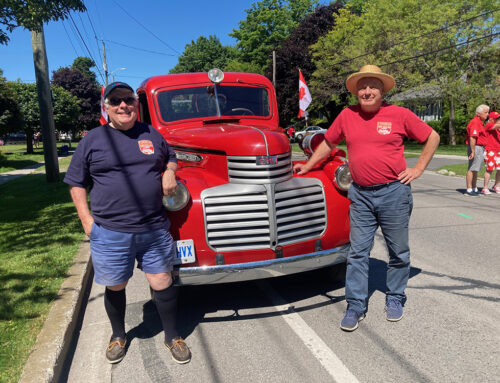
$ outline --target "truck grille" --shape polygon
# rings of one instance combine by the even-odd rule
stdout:
[[[274,250],[277,246],[295,243],[321,236],[326,228],[326,209],[322,184],[318,179],[298,178],[293,179],[277,184],[250,185],[236,184],[227,184],[204,190],[201,195],[204,210],[207,244],[216,251],[235,251],[270,248]]]
[[[234,183],[254,184],[275,183],[281,182],[291,178],[292,176],[292,165],[291,152],[277,155],[277,164],[261,165],[257,165],[257,156],[227,156],[228,168],[229,182]]]

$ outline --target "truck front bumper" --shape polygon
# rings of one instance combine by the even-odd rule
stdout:
[[[332,249],[319,251],[301,255],[283,258],[278,258],[264,261],[225,265],[190,267],[178,267],[175,272],[178,276],[175,283],[177,285],[198,285],[237,282],[287,275],[309,271],[345,262],[350,245],[348,244]]]

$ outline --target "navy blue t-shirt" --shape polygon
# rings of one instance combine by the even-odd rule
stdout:
[[[142,232],[167,227],[169,223],[166,211],[162,204],[161,173],[165,170],[167,162],[177,162],[175,154],[159,132],[147,124],[137,122],[130,130],[123,131],[104,125],[90,131],[80,142],[74,154],[64,180],[66,184],[90,189],[90,205],[95,222],[108,229],[121,232]]]

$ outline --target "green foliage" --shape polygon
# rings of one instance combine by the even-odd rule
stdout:
[[[69,92],[60,86],[53,85],[51,88],[54,100],[53,107],[53,112],[56,130],[64,132],[72,131],[78,119],[80,112],[79,100]]]
[[[20,130],[22,122],[22,118],[20,110],[14,90],[8,85],[4,77],[2,77],[3,72],[0,68],[0,136]]]
[[[318,2],[317,0],[262,0],[252,4],[251,8],[246,10],[247,15],[246,19],[239,22],[239,28],[228,34],[238,40],[237,46],[239,54],[238,61],[242,62],[251,63],[253,68],[259,68],[254,72],[264,74],[266,68],[271,60],[271,50],[279,48],[283,40],[288,37],[291,33],[304,18],[308,14],[313,11]]]
[[[216,36],[210,35],[208,39],[202,35],[195,41],[191,41],[191,43],[186,45],[184,52],[179,58],[176,66],[170,70],[170,73],[209,72],[207,71],[213,68],[218,68],[224,71],[227,70],[227,64],[236,57],[236,52],[235,48],[227,46],[223,46],[220,41]]]
[[[22,370],[52,303],[55,299],[83,237],[82,230],[66,186],[63,182],[47,183],[44,175],[29,175],[0,185],[0,204],[2,211],[0,220],[0,301],[0,382],[18,382]]]
[[[311,92],[323,103],[333,100],[337,103],[343,103],[347,92],[344,86],[345,78],[365,64],[376,64],[395,77],[397,86],[394,92],[406,90],[422,84],[433,84],[439,86],[445,98],[454,97],[457,104],[467,104],[467,109],[471,108],[470,100],[498,99],[498,85],[494,86],[498,73],[498,40],[494,40],[491,34],[498,33],[499,11],[494,12],[495,2],[482,0],[478,2],[442,0],[371,0],[364,3],[364,12],[359,15],[349,11],[353,5],[349,2],[346,9],[338,13],[335,26],[329,33],[312,46],[313,58],[316,67],[311,84]],[[490,84],[490,88],[484,86],[485,82]]]
[[[47,0],[43,1],[37,0],[32,0],[16,1],[10,0],[8,1],[3,1],[0,10],[0,44],[7,44],[9,40],[6,32],[11,32],[17,27],[22,26],[30,30],[39,31],[43,23],[51,20],[55,21],[66,18],[71,10],[84,12],[86,9],[83,0]]]
[[[16,92],[22,116],[22,126],[27,135],[31,136],[34,131],[38,131],[40,126],[40,117],[37,88],[35,83],[7,82]],[[53,98],[53,109],[55,128],[62,131],[69,131],[72,125],[76,124],[80,109],[78,100],[67,91],[60,87],[56,86],[51,86]]]
[[[92,68],[96,66],[93,60],[87,57],[84,57],[80,56],[75,59],[72,64],[71,69],[77,70],[81,72],[86,78],[96,85],[98,85],[96,77],[96,74],[90,70]]]

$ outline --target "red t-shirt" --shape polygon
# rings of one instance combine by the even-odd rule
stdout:
[[[331,144],[336,145],[346,138],[349,161],[349,166],[354,182],[363,186],[370,186],[395,181],[400,173],[406,169],[403,140],[405,136],[422,142],[426,141],[432,131],[431,127],[424,122],[408,109],[394,105],[383,104],[377,112],[369,114],[362,112],[359,105],[346,108],[339,114],[324,136]]]
[[[490,122],[486,124],[485,129],[486,134],[487,138],[487,142],[485,146],[486,151],[487,150],[500,151],[500,133],[499,129],[491,130],[491,129],[495,124],[495,122]]]
[[[469,145],[471,137],[475,137],[477,141],[476,140],[476,145],[485,146],[487,142],[487,138],[483,124],[483,122],[477,115],[468,123],[467,129],[466,144]]]

